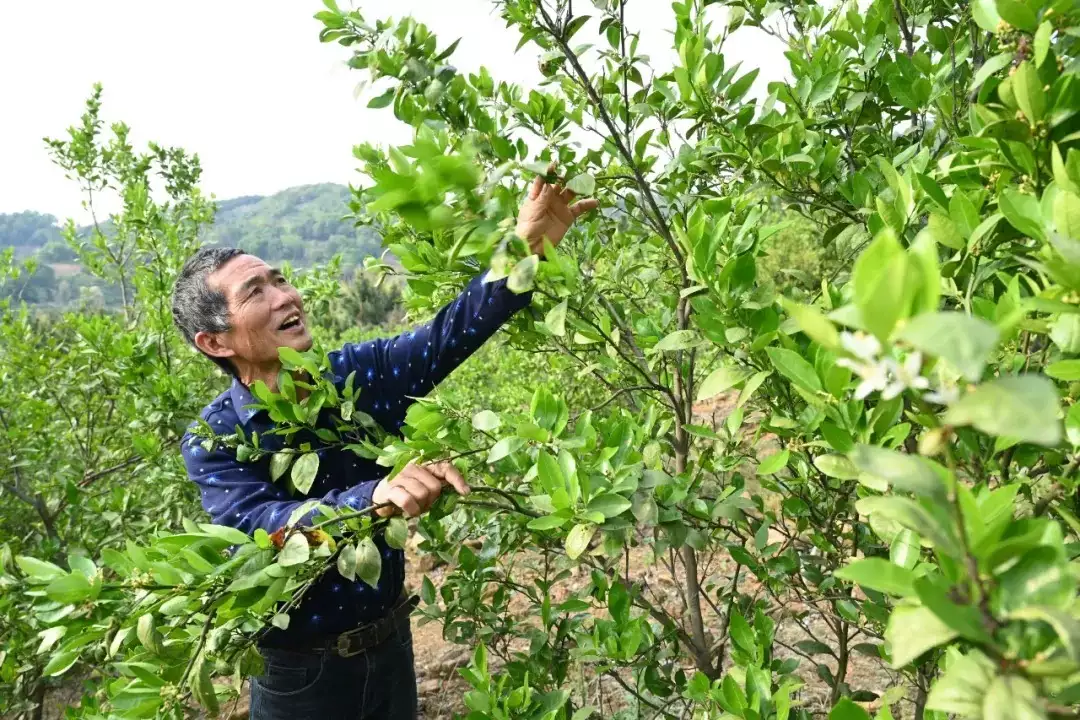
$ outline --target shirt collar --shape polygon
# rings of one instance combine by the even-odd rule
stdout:
[[[238,380],[234,378],[229,391],[233,406],[241,425],[246,425],[254,416],[260,412],[258,409],[246,407],[257,402],[249,388]]]

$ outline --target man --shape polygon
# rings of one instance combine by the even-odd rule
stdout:
[[[252,681],[251,717],[255,720],[407,719],[417,717],[417,699],[409,616],[416,600],[403,598],[404,554],[376,539],[384,560],[378,587],[349,581],[332,569],[313,587],[292,615],[287,630],[271,630],[259,644],[265,663],[264,673]],[[249,388],[257,379],[276,389],[281,345],[305,352],[313,346],[300,296],[278,271],[255,257],[233,248],[202,248],[186,262],[174,286],[173,319],[190,343],[234,378],[231,387],[204,409],[200,416],[219,434],[260,432],[263,448],[281,437],[263,434],[274,425],[266,415],[246,407],[255,403]],[[219,445],[207,453],[189,430],[181,446],[189,477],[201,487],[203,505],[214,521],[252,534],[257,527],[273,533],[308,498],[345,510],[387,503],[378,513],[414,516],[427,512],[447,484],[461,494],[469,491],[464,479],[449,463],[410,465],[388,483],[384,467],[332,447],[320,452],[319,473],[308,495],[290,497],[270,480],[268,458],[256,463],[238,461],[234,451]],[[429,323],[395,338],[348,345],[329,354],[339,388],[353,371],[361,391],[356,405],[389,432],[399,432],[411,397],[426,394],[530,300],[530,294],[514,295],[503,280],[484,284],[480,275]],[[573,202],[574,193],[536,178],[519,212],[517,232],[539,254],[545,236],[557,245],[578,215],[597,207],[594,199]]]

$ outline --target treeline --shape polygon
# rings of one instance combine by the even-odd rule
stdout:
[[[288,262],[300,268],[324,263],[337,254],[342,255],[343,278],[348,278],[367,256],[379,253],[381,242],[377,233],[369,227],[357,227],[346,215],[351,194],[346,186],[327,183],[294,187],[270,196],[247,196],[219,201],[214,224],[203,235],[204,244],[238,247],[274,263]],[[0,285],[0,298],[13,298],[31,303],[66,307],[81,304],[97,307],[111,307],[121,302],[119,289],[71,268],[57,268],[49,265],[78,263],[78,254],[65,240],[57,218],[49,214],[27,211],[0,215],[0,249],[12,247],[18,259],[37,258],[36,268]],[[110,234],[111,226],[107,221],[101,227],[106,234]],[[89,234],[89,226],[79,228],[80,235]]]

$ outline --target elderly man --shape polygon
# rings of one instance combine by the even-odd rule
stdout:
[[[383,571],[376,587],[347,580],[331,569],[308,593],[286,630],[272,630],[259,644],[266,668],[252,683],[251,717],[255,720],[405,719],[417,717],[417,698],[409,614],[416,600],[403,598],[404,554],[376,539],[383,556]],[[200,416],[220,434],[233,433],[236,426],[261,435],[275,425],[264,413],[254,411],[250,385],[259,379],[276,390],[281,346],[305,351],[313,346],[301,297],[278,270],[236,248],[202,248],[186,262],[175,284],[172,308],[175,322],[190,343],[234,378],[231,386],[205,408]],[[239,462],[234,451],[219,445],[207,453],[189,432],[181,447],[189,476],[201,489],[203,506],[215,522],[251,533],[260,527],[270,533],[282,527],[296,508],[310,498],[336,508],[359,509],[375,504],[387,504],[378,513],[415,516],[427,511],[447,485],[462,494],[469,491],[464,479],[449,463],[410,465],[390,482],[376,463],[332,447],[320,454],[319,473],[308,495],[290,497],[270,480],[269,461]],[[353,371],[362,390],[357,405],[389,432],[399,432],[412,397],[425,395],[530,300],[529,294],[514,295],[503,280],[485,284],[481,275],[428,323],[395,338],[346,345],[329,356],[339,384]],[[517,232],[539,254],[544,236],[557,245],[579,214],[597,207],[594,199],[574,201],[573,193],[536,178],[519,212]]]

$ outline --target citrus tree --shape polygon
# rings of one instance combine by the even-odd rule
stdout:
[[[877,716],[1033,718],[1075,716],[1080,650],[1075,563],[1080,412],[1073,412],[1080,374],[1080,183],[1076,8],[1065,0],[835,3],[674,2],[676,66],[658,67],[640,53],[622,1],[505,0],[496,6],[523,44],[538,48],[545,83],[530,91],[451,65],[453,51],[416,20],[375,20],[327,1],[320,39],[351,48],[350,64],[374,84],[371,102],[416,129],[409,146],[355,150],[371,183],[356,192],[352,211],[378,229],[401,265],[370,263],[368,269],[403,276],[406,307],[421,315],[449,300],[467,277],[487,268],[533,301],[506,329],[515,349],[570,362],[589,388],[539,386],[526,409],[492,400],[479,409],[435,397],[412,405],[402,436],[385,435],[351,407],[356,391],[322,382],[323,353],[284,354],[285,369],[303,371],[313,394],[297,403],[291,380],[256,393],[289,435],[312,420],[316,403],[338,421],[324,442],[346,444],[395,471],[414,458],[453,458],[479,491],[468,499],[448,498],[418,524],[423,548],[450,563],[440,585],[423,580],[423,612],[450,640],[474,648],[463,702],[468,718],[701,717],[786,718],[827,713],[837,719]],[[5,560],[8,608],[33,608],[19,640],[50,676],[99,655],[99,681],[78,712],[85,716],[183,716],[194,701],[213,711],[229,690],[212,677],[232,674],[234,692],[259,663],[250,645],[267,624],[282,624],[313,578],[328,570],[374,582],[380,572],[370,534],[403,543],[404,522],[374,523],[370,509],[340,516],[324,508],[312,525],[252,538],[187,517],[179,534],[139,528],[131,545]],[[514,236],[513,212],[536,173],[602,200],[602,209],[540,258]],[[725,40],[744,27],[776,36],[787,48],[791,79],[755,87],[756,73],[724,59]],[[836,258],[796,284],[765,276],[771,239],[796,227]],[[302,488],[317,458],[298,445],[274,456],[280,480]],[[250,460],[262,457],[257,437],[206,435]]]

